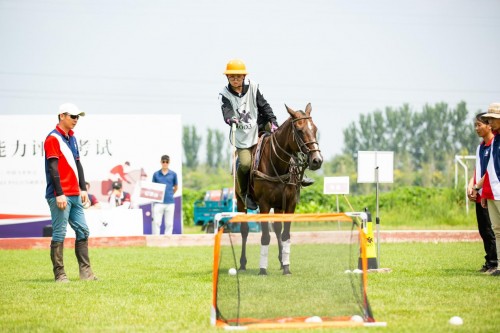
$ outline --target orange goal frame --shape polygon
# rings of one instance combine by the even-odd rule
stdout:
[[[363,306],[367,315],[364,322],[351,321],[351,317],[331,319],[333,318],[323,317],[321,322],[305,322],[305,318],[276,318],[275,320],[263,319],[256,324],[254,319],[252,322],[245,323],[244,319],[239,320],[239,326],[233,326],[224,321],[217,318],[217,288],[219,269],[221,244],[221,240],[224,232],[224,225],[216,232],[214,242],[214,255],[212,279],[213,283],[211,313],[211,321],[212,325],[229,330],[277,329],[296,329],[330,327],[348,327],[371,326],[386,326],[386,323],[380,322],[376,322],[372,315],[367,295],[368,285],[368,262],[366,252],[367,239],[361,223],[356,223],[359,235],[360,253],[360,261],[362,269],[362,280]],[[366,222],[366,213],[329,213],[307,214],[245,214],[235,213],[225,213],[223,217],[232,216],[228,223],[267,222],[344,222],[353,223],[353,219],[358,219],[362,222]],[[218,219],[216,215],[214,226],[218,226]]]

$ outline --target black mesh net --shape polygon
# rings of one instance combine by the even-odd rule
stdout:
[[[290,265],[291,275],[284,275],[280,264],[278,242],[275,234],[271,231],[271,242],[268,248],[268,259],[267,276],[259,275],[262,260],[261,255],[261,233],[250,233],[246,245],[247,266],[245,271],[238,270],[242,248],[242,238],[240,233],[231,232],[230,227],[221,235],[218,274],[216,286],[216,307],[217,319],[231,325],[243,325],[266,322],[284,323],[290,322],[327,321],[350,321],[352,316],[360,316],[366,320],[371,316],[363,285],[363,271],[360,259],[360,232],[356,222],[292,222],[291,230]]]

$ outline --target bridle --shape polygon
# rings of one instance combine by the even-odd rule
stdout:
[[[276,138],[276,132],[271,135],[270,140],[272,152],[277,158],[287,165],[288,171],[290,169],[292,173],[294,168],[297,169],[296,173],[301,176],[303,175],[303,171],[309,166],[309,161],[308,156],[314,152],[320,152],[320,149],[312,149],[307,145],[315,145],[319,147],[318,143],[316,140],[305,142],[300,135],[295,125],[295,122],[306,119],[310,119],[313,117],[307,116],[299,118],[291,119],[292,135],[293,140],[299,148],[299,151],[293,154],[290,153],[280,146]],[[278,179],[283,183],[285,183],[277,171],[272,159],[271,157],[270,162],[274,172]],[[286,161],[278,154],[276,147],[281,152],[290,159]],[[288,184],[298,185],[295,183],[291,183],[291,176]]]
[[[311,149],[307,146],[311,144],[312,144],[313,146],[315,143],[318,148],[320,146],[316,140],[305,142],[299,134],[297,129],[295,126],[295,122],[305,119],[312,119],[311,115],[306,117],[296,118],[297,119],[292,119],[293,137],[294,140],[297,144],[302,153],[308,155],[313,152],[320,152],[320,149]]]

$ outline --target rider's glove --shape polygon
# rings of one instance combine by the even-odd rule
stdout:
[[[238,124],[239,122],[239,120],[235,117],[231,117],[233,118],[226,119],[226,123],[230,125],[234,124]]]
[[[271,128],[271,133],[275,132],[278,128],[278,126],[276,124],[272,123]]]

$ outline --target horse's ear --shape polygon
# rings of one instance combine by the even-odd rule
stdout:
[[[295,113],[295,111],[290,108],[285,104],[285,108],[286,106],[287,112],[291,115],[289,116],[294,117]]]
[[[308,116],[310,116],[310,114],[312,110],[312,108],[311,103],[308,103],[306,107],[305,112],[307,115]]]

